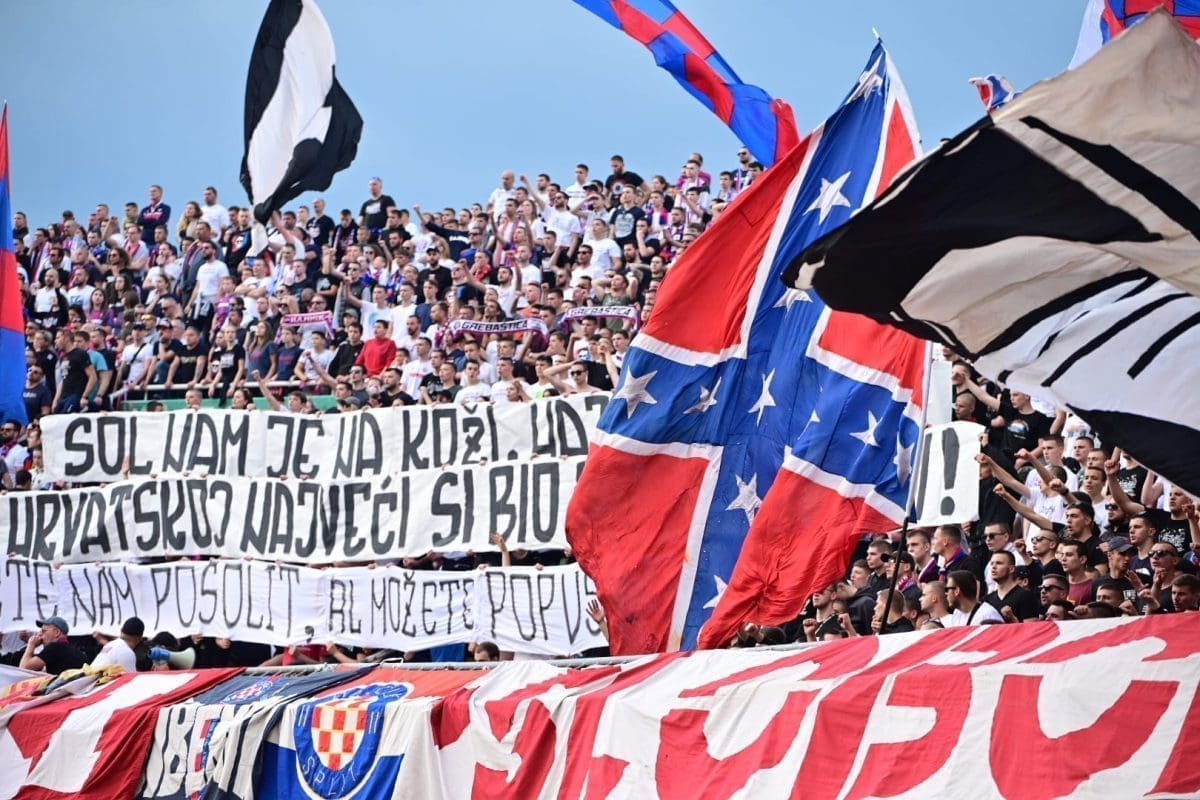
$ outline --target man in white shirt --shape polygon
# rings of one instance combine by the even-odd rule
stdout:
[[[974,575],[967,570],[954,570],[946,578],[946,593],[947,601],[952,610],[951,615],[942,620],[944,628],[991,623],[1005,623],[1004,619],[994,607],[980,599],[978,583]]]
[[[512,357],[502,356],[498,360],[497,366],[498,378],[491,386],[491,400],[498,404],[514,402],[514,398],[509,394],[509,390],[514,383],[518,384],[525,395],[529,395],[529,385],[515,377]]]
[[[150,364],[155,358],[155,349],[146,340],[144,322],[135,322],[131,327],[130,340],[121,351],[120,358],[120,365],[128,367],[124,384],[132,386],[137,385],[147,373]]]
[[[572,212],[581,205],[587,194],[585,187],[589,182],[589,167],[585,164],[581,163],[576,165],[574,172],[576,181],[564,189],[564,193],[568,199],[568,207]],[[560,242],[564,241],[560,236]]]
[[[207,186],[204,191],[204,205],[201,209],[201,218],[208,223],[210,227],[218,236],[231,226],[231,220],[228,210],[222,205],[217,202],[217,190],[211,186]]]
[[[494,366],[489,362],[483,349],[476,340],[466,340],[462,344],[464,362],[475,362],[479,364],[479,378],[485,384],[490,385],[498,379],[498,374]],[[465,379],[461,382],[465,384]]]
[[[372,300],[361,300],[361,318],[364,329],[373,329],[375,321],[383,321],[392,324],[392,311],[387,302],[387,291],[385,287],[377,284],[372,288]],[[349,285],[343,282],[343,286]]]
[[[431,340],[424,336],[418,336],[414,349],[410,351],[410,360],[402,367],[402,385],[404,392],[415,398],[420,395],[420,387],[422,379],[433,372],[433,366],[431,357],[432,345]]]
[[[136,660],[136,654],[121,637],[111,638],[98,633],[93,636],[103,645],[99,653],[91,663],[92,668],[102,668],[115,665],[119,666],[126,672],[132,673],[137,671]]]
[[[411,315],[404,320],[403,328],[399,325],[393,325],[393,340],[398,348],[402,348],[408,351],[410,358],[414,357],[414,352],[422,335],[419,316]]]
[[[547,230],[554,233],[557,246],[569,250],[583,236],[583,228],[581,220],[569,210],[569,197],[563,192],[556,192],[552,199],[551,205],[544,208],[542,214]]]
[[[480,380],[480,364],[476,361],[468,361],[465,368],[460,390],[455,398],[456,402],[463,404],[475,403],[489,400],[491,395],[491,387]]]
[[[500,186],[492,191],[487,201],[486,212],[497,221],[505,209],[506,200],[515,199],[515,173],[510,170],[504,170],[500,177]]]
[[[609,224],[601,218],[597,218],[592,221],[590,228],[590,238],[585,242],[592,246],[593,254],[592,261],[600,272],[613,268],[614,259],[619,259],[622,254],[621,248],[614,239],[609,237]]]
[[[222,261],[217,260],[215,245],[211,242],[203,242],[201,246],[204,260],[196,272],[196,284],[188,304],[188,312],[193,316],[202,316],[207,314],[219,292],[220,278],[229,276],[228,266]]]
[[[391,309],[392,328],[393,338],[397,337],[397,329],[403,329],[408,318],[416,314],[417,304],[415,300],[416,291],[414,285],[406,281],[400,284],[398,290],[398,302]]]

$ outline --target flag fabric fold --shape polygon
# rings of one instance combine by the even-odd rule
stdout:
[[[0,422],[16,421],[24,425],[28,420],[23,397],[25,378],[24,361],[16,356],[25,348],[24,317],[12,227],[13,216],[10,192],[8,110],[6,104],[0,122],[0,351],[10,356],[0,360]]]
[[[1200,174],[1194,166],[1200,159],[1200,48],[1169,14],[1154,12],[1077,69],[1038,84],[907,171],[888,192],[842,227],[812,245],[784,276],[793,287],[813,287],[834,308],[861,313],[942,342],[971,359],[984,375],[1074,410],[1109,445],[1119,446],[1185,491],[1200,493],[1200,403],[1193,400],[1198,374],[1191,360],[1200,340]]]
[[[760,87],[743,83],[730,66],[693,24],[667,0],[574,0],[578,4],[645,46],[653,54],[656,64],[671,74],[684,89],[718,116],[765,166],[770,166],[798,143],[799,137],[791,108],[786,102],[773,98]]]
[[[881,44],[836,114],[744,192],[670,271],[659,293],[654,313],[628,352],[617,387],[568,510],[567,533],[580,563],[594,581],[608,614],[612,648],[621,654],[695,647],[701,627],[713,614],[711,641],[716,641],[742,617],[765,623],[780,622],[799,612],[808,585],[841,577],[849,547],[863,531],[891,529],[902,515],[908,477],[905,463],[918,436],[923,344],[870,322],[831,312],[814,293],[786,289],[779,280],[784,267],[822,233],[845,221],[914,157],[919,138],[901,81]]]
[[[976,89],[982,102],[989,113],[1016,98],[1020,94],[1005,77],[994,74],[989,74],[983,77],[970,78],[969,81]]]
[[[247,76],[244,119],[245,154],[241,165],[241,181],[252,204],[254,218],[261,224],[267,223],[272,213],[305,191],[319,191],[328,188],[335,174],[350,165],[356,154],[363,123],[360,115],[336,78],[334,46],[330,29],[314,0],[271,0],[257,35]]]

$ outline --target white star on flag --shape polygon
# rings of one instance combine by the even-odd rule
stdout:
[[[840,191],[852,173],[848,172],[831,182],[823,178],[821,180],[821,189],[818,196],[806,211],[806,214],[819,209],[819,222],[823,224],[833,208],[838,206],[851,207],[849,199]]]
[[[874,92],[882,90],[883,83],[883,79],[877,72],[879,65],[879,59],[877,59],[868,70],[861,74],[855,89],[846,101],[845,105],[849,105],[858,99],[862,98],[864,99]]]
[[[704,413],[711,407],[717,404],[717,391],[719,390],[722,378],[718,376],[718,380],[711,390],[705,387],[701,387],[700,392],[700,400],[694,405],[686,410],[684,414],[699,413]]]
[[[797,302],[804,302],[811,303],[812,299],[806,290],[802,290],[789,287],[773,306],[776,308],[783,307],[788,311]]]
[[[880,422],[871,411],[868,411],[868,422],[866,430],[849,434],[868,446],[877,447],[878,443],[875,438],[875,432]]]
[[[761,504],[761,500],[758,496],[756,487],[757,479],[757,474],[752,474],[749,482],[744,482],[739,475],[735,475],[738,491],[738,495],[735,499],[725,510],[744,510],[748,524],[752,523],[755,516]]]
[[[640,377],[636,377],[630,372],[625,382],[613,397],[626,400],[626,417],[630,418],[640,404],[656,404],[657,400],[647,391],[648,383],[657,375],[657,370],[648,373]]]
[[[716,593],[708,602],[704,604],[703,608],[707,609],[716,607],[727,587],[727,583],[720,576],[713,574],[716,589]]]
[[[893,461],[896,467],[898,482],[902,484],[906,482],[911,474],[912,466],[912,457],[915,444],[911,444],[905,447],[902,443],[898,432],[897,439],[896,455]]]
[[[775,373],[774,369],[768,374],[764,375],[762,388],[758,399],[750,409],[748,413],[757,413],[756,424],[761,424],[762,415],[766,408],[776,406],[776,402],[770,393],[770,385]]]

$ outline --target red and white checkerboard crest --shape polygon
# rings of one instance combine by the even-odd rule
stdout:
[[[304,702],[296,715],[293,731],[297,753],[303,776],[309,787],[327,789],[334,792],[330,797],[340,797],[370,772],[369,767],[376,757],[386,709],[389,703],[402,699],[414,690],[410,683],[376,683],[355,687]]]

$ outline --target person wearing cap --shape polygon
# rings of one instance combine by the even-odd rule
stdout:
[[[69,629],[68,623],[60,616],[52,616],[36,621],[41,630],[29,638],[19,665],[22,669],[45,672],[56,676],[66,670],[82,668],[86,662],[83,653],[67,640]]]

